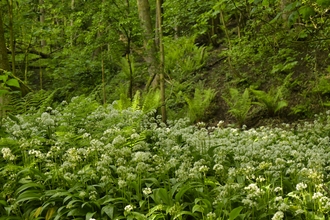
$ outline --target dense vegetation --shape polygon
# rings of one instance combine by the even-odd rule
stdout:
[[[282,121],[310,117],[319,112],[324,112],[329,105],[329,38],[329,2],[325,0],[256,0],[242,1],[238,0],[184,1],[159,1],[162,7],[161,13],[156,8],[156,3],[145,0],[131,1],[73,1],[64,2],[36,0],[20,1],[9,0],[0,4],[1,8],[0,37],[1,47],[0,68],[3,74],[10,74],[20,82],[22,95],[42,90],[57,91],[53,96],[53,107],[64,100],[68,100],[77,95],[96,93],[99,101],[105,103],[111,103],[115,100],[122,99],[132,100],[137,91],[143,98],[151,90],[155,90],[159,82],[165,82],[164,100],[160,100],[161,106],[166,106],[168,119],[176,119],[188,116],[194,122],[224,120],[231,123],[254,125],[262,118],[280,117]],[[12,105],[13,113],[23,113],[14,105],[21,97],[15,96],[13,102],[6,103]],[[245,105],[243,109],[237,109],[236,103],[242,98],[252,105]],[[161,14],[162,20],[158,21],[156,14]],[[164,81],[158,77],[163,74]]]
[[[155,111],[144,112],[133,108],[121,110],[118,104],[102,106],[91,98],[75,97],[69,103],[63,102],[55,109],[48,107],[36,113],[17,116],[13,119],[7,118],[3,121],[4,137],[0,139],[2,169],[0,173],[2,189],[0,197],[0,207],[1,219],[245,219],[328,219],[330,208],[329,150],[330,113],[318,116],[314,123],[296,124],[295,129],[289,130],[292,125],[282,124],[283,128],[271,128],[261,127],[256,129],[244,130],[233,128],[224,128],[222,121],[215,127],[205,128],[205,124],[199,123],[195,126],[189,126],[189,121],[184,119],[168,122],[168,126],[161,122],[160,118],[154,117]]]
[[[327,110],[330,105],[330,57],[329,53],[330,5],[329,0],[213,0],[206,1],[186,0],[97,0],[93,1],[75,0],[68,1],[42,0],[7,0],[0,3],[0,219],[98,219],[273,219],[329,219],[330,205],[329,152],[330,114]]]

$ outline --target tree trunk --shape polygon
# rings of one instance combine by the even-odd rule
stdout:
[[[10,69],[9,61],[8,59],[7,50],[5,42],[4,31],[1,10],[0,11],[0,75],[5,73],[3,72],[5,71],[9,71]],[[5,104],[5,98],[4,95],[0,96],[0,124],[2,120],[1,120],[5,115],[5,109],[3,108]],[[2,89],[1,87],[0,85],[0,89]]]
[[[44,25],[45,21],[45,13],[44,4],[44,0],[39,0],[39,3],[41,7],[40,10],[40,21],[41,25]],[[41,39],[40,43],[41,45],[42,50],[46,45],[46,41],[43,39]]]
[[[166,108],[165,89],[164,70],[165,55],[164,50],[163,39],[162,20],[162,13],[161,8],[162,4],[161,0],[157,0],[157,19],[158,35],[160,58],[160,63],[159,76],[160,84],[161,108],[162,120],[165,124],[167,120]]]
[[[137,0],[138,9],[141,26],[143,30],[144,43],[144,47],[146,52],[146,56],[145,59],[148,65],[148,70],[150,77],[148,83],[147,81],[146,89],[148,90],[151,83],[155,88],[157,85],[157,66],[156,47],[154,39],[151,19],[150,6],[148,0]]]
[[[7,50],[5,42],[4,31],[2,18],[1,9],[0,11],[0,69],[3,70],[9,71],[10,69],[9,61],[8,59]],[[0,71],[0,75],[2,72],[3,71]]]
[[[11,58],[12,64],[12,68],[11,70],[13,75],[15,75],[15,56],[15,40],[13,26],[13,0],[9,0],[8,2],[7,0],[8,6],[9,24],[10,40]]]
[[[44,4],[44,0],[39,0],[39,3],[41,7],[40,10],[40,21],[41,25],[44,25],[45,21],[45,13]],[[39,78],[40,90],[44,89],[43,88],[43,66],[42,68],[40,64],[39,63],[40,67],[39,65],[40,72],[39,73]],[[45,51],[43,51],[46,45],[46,43],[45,39],[41,39],[40,41],[41,51],[43,52]]]

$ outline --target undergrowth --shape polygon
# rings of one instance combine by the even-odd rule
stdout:
[[[197,126],[189,125],[189,120],[181,119],[163,124],[159,118],[154,116],[154,111],[145,114],[142,110],[132,108],[122,109],[115,108],[112,104],[103,106],[91,98],[82,96],[73,98],[69,103],[63,102],[56,108],[49,107],[42,111],[17,115],[15,120],[6,117],[2,122],[5,133],[0,140],[1,159],[0,182],[2,188],[0,194],[0,219],[177,219],[259,219],[328,219],[330,210],[329,177],[329,150],[330,112],[317,116],[313,123],[296,124],[291,131],[290,125],[282,124],[285,129],[263,127],[247,130],[224,128],[220,122],[217,127],[206,128],[201,122]]]

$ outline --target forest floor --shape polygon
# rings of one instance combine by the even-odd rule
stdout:
[[[224,121],[224,126],[233,125],[235,124],[235,119],[228,112],[229,108],[222,96],[227,93],[229,88],[236,84],[228,74],[230,72],[228,62],[226,61],[226,57],[219,56],[223,49],[219,48],[209,52],[209,56],[206,64],[202,70],[200,79],[204,81],[206,87],[215,89],[216,95],[209,109],[205,114],[205,121],[210,126],[214,126],[220,121]],[[299,102],[299,91],[294,91],[286,99],[290,105],[284,109],[274,116],[272,117],[268,116],[266,111],[259,107],[252,107],[246,121],[246,125],[248,128],[252,128],[264,126],[269,127],[284,127],[284,124],[294,124],[313,120],[314,114],[308,117],[304,115],[293,115],[290,106],[293,106]],[[314,106],[314,113],[316,114],[325,110],[323,106]],[[270,88],[274,82],[271,78],[268,82],[267,80],[268,85],[264,85],[265,88]],[[241,85],[241,89],[243,90],[249,86]],[[307,76],[305,80],[310,80]],[[301,69],[304,67],[297,67]]]

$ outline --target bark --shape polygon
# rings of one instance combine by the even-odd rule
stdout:
[[[13,14],[13,0],[9,0],[11,1],[7,1],[8,5],[9,19],[9,26],[10,38],[10,42],[11,54],[12,68],[11,70],[13,75],[15,75],[15,43],[13,25],[13,19],[14,21]]]
[[[160,59],[160,63],[159,76],[160,84],[161,108],[162,120],[165,124],[167,120],[166,107],[165,88],[164,71],[165,55],[164,50],[163,39],[162,20],[162,9],[161,11],[162,2],[161,0],[157,0],[157,19],[158,35],[157,33],[159,40],[158,38],[159,44]]]
[[[7,50],[5,42],[4,31],[1,10],[0,11],[0,69],[8,71],[10,70],[9,60],[8,59]],[[3,71],[0,71],[0,75],[1,73]]]
[[[42,26],[45,22],[45,13],[44,4],[44,0],[39,0],[39,3],[41,7],[40,10],[40,22]],[[46,45],[46,41],[43,39],[41,39],[40,44],[41,44],[41,48],[45,47]]]
[[[8,59],[7,50],[5,42],[4,29],[2,18],[1,9],[0,12],[0,74],[4,74],[3,71],[9,71],[10,69],[9,61]],[[6,102],[5,96],[3,94],[1,97],[0,95],[0,124],[2,120],[1,119],[5,116],[5,112],[4,108],[3,108]],[[0,85],[0,89],[2,89],[1,87]]]
[[[39,3],[41,7],[40,10],[40,21],[41,25],[44,25],[45,21],[45,13],[44,4],[44,0],[39,0]],[[40,89],[43,89],[43,69],[40,65],[39,70],[40,68],[39,77]],[[40,41],[41,51],[43,51],[44,47],[45,49],[46,43],[45,39],[41,39]]]
[[[148,0],[137,0],[138,9],[141,26],[143,30],[144,46],[146,52],[146,56],[145,59],[149,67],[148,66],[148,70],[150,77],[148,83],[147,81],[146,89],[148,89],[151,84],[155,87],[157,86],[157,65],[156,48],[153,31],[151,19],[150,7],[149,2]]]

